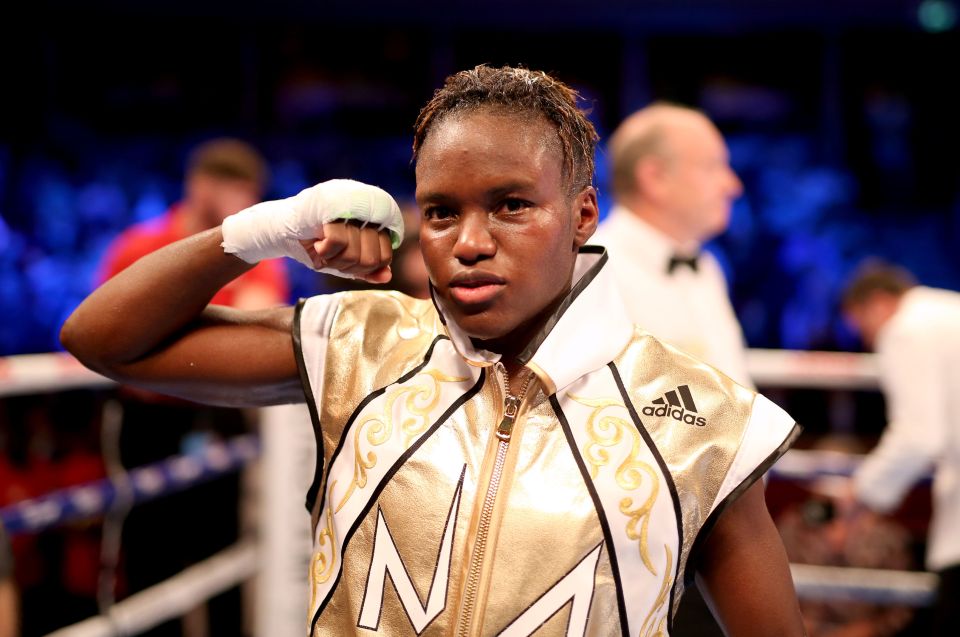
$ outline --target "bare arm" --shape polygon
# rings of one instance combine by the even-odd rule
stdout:
[[[219,289],[254,266],[223,252],[219,227],[175,243],[142,258],[93,292],[68,319],[60,332],[63,345],[88,367],[119,381],[194,400],[237,405],[298,401],[297,370],[290,333],[292,309],[288,307],[249,313],[206,304]]]
[[[726,633],[734,637],[780,637],[801,636],[805,634],[786,554],[778,533],[766,507],[762,482],[758,481],[723,512],[705,545],[698,571],[698,583],[705,598]]]
[[[19,601],[14,579],[14,571],[13,558],[6,533],[1,522],[0,524],[0,637],[16,637],[19,633]]]
[[[63,345],[88,367],[119,381],[202,402],[239,406],[276,404],[303,400],[291,335],[293,309],[288,307],[249,312],[206,304],[219,289],[254,266],[222,251],[222,234],[218,227],[170,245],[141,259],[96,290],[71,315],[60,332]],[[324,239],[307,248],[313,261],[376,281],[389,280],[389,240],[383,232],[335,223],[323,225]]]
[[[18,596],[12,578],[0,580],[0,637],[16,637],[19,633],[19,611]]]

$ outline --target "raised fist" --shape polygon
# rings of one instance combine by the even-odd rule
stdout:
[[[264,259],[288,256],[315,270],[378,282],[389,281],[389,262],[403,235],[403,219],[398,205],[388,193],[377,187],[350,180],[331,180],[306,189],[288,199],[260,203],[227,218],[222,225],[224,250],[252,264]]]

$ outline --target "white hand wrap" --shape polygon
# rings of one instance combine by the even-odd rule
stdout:
[[[221,245],[226,253],[232,254],[249,263],[256,263],[262,260],[288,256],[312,269],[316,269],[300,240],[318,240],[323,238],[323,224],[339,220],[356,220],[389,231],[394,250],[399,246],[404,234],[404,226],[401,211],[393,198],[380,188],[352,180],[331,180],[306,189],[295,196],[282,200],[263,202],[226,218],[222,225],[223,241]]]

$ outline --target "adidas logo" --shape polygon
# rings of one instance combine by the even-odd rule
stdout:
[[[697,408],[688,385],[680,385],[674,390],[666,392],[663,397],[657,399],[652,402],[655,406],[647,406],[642,409],[642,413],[647,416],[654,416],[658,417],[669,416],[678,421],[702,427],[707,425],[706,418],[697,415]]]

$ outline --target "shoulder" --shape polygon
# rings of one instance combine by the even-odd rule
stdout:
[[[960,317],[960,293],[953,291],[919,286],[906,292],[901,302],[900,308],[892,322],[893,326],[908,330],[921,330],[944,321],[950,321],[953,325]]]
[[[763,464],[767,466],[787,449],[799,431],[793,418],[767,398],[741,385],[715,368],[637,328],[631,343],[615,362],[641,421],[672,465],[689,467],[691,463],[705,462],[704,470],[714,471],[726,465],[735,485]]]
[[[956,326],[960,321],[960,293],[932,288],[916,287],[905,294],[895,314],[881,330],[877,343],[877,352],[880,356],[901,352],[906,349],[935,351],[948,347],[947,342],[955,342]]]
[[[300,329],[314,330],[324,324],[328,326],[328,334],[331,339],[347,337],[380,340],[385,343],[394,339],[408,340],[425,335],[434,335],[438,330],[438,316],[432,301],[413,298],[399,292],[366,290],[343,292],[312,297],[300,302],[297,313]]]
[[[709,250],[705,249],[701,252],[699,263],[702,273],[718,286],[722,287],[724,294],[727,294],[727,281],[726,274],[717,256]]]
[[[323,409],[334,409],[334,405],[355,405],[372,391],[392,383],[427,357],[443,331],[432,302],[415,299],[397,292],[367,291],[350,291],[310,298],[299,303],[293,329],[295,346],[315,390],[325,392],[332,398]]]
[[[615,362],[621,373],[628,369],[634,382],[642,387],[659,388],[669,391],[670,387],[685,385],[701,394],[703,406],[719,406],[723,404],[749,405],[755,397],[755,392],[741,385],[711,365],[659,339],[636,325],[631,341]]]

